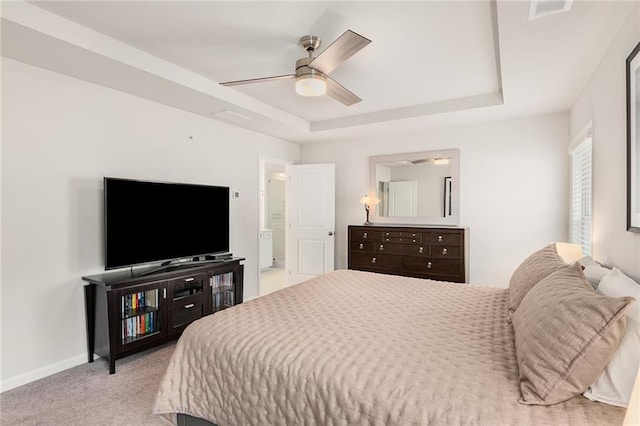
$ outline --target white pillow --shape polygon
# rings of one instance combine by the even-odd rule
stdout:
[[[600,263],[599,263],[589,256],[584,256],[577,261],[584,267],[596,265],[600,265]]]
[[[602,266],[598,264],[594,265],[585,266],[583,272],[587,281],[591,284],[594,289],[598,289],[598,287],[602,279],[609,274],[612,270]]]
[[[595,260],[589,256],[585,256],[577,261],[583,266],[583,272],[587,280],[591,285],[596,290],[600,282],[611,270],[611,269],[605,267]]]
[[[583,395],[589,399],[627,408],[633,387],[635,378],[640,366],[640,285],[625,275],[616,267],[599,282],[598,292],[604,295],[614,297],[629,296],[634,297],[636,301],[627,312],[627,325],[618,348],[605,369],[596,380]]]

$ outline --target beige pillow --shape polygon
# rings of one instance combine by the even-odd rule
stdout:
[[[591,385],[604,369],[617,347],[625,328],[626,320],[625,312],[635,299],[628,297],[608,297],[597,294],[585,279],[579,263],[561,268],[543,279],[527,293],[513,317],[516,351],[520,377],[521,403],[533,405],[551,405],[564,401],[582,393]]]
[[[551,244],[534,253],[522,262],[512,275],[509,285],[509,310],[511,314],[516,310],[527,293],[539,282],[544,278],[553,272],[567,265],[557,253],[555,244]]]

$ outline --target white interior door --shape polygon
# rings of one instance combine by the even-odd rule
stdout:
[[[289,166],[287,174],[290,179],[289,205],[290,231],[290,283],[295,284],[333,270],[334,266],[335,193],[335,164],[314,164],[312,165],[297,165]]]
[[[389,184],[389,216],[400,217],[417,217],[417,206],[418,181],[391,181]]]

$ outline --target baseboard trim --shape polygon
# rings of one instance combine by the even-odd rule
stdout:
[[[10,390],[46,377],[65,370],[82,364],[88,362],[88,356],[85,352],[85,354],[72,357],[67,359],[20,375],[6,380],[0,381],[0,393]],[[96,354],[93,359],[99,358]]]

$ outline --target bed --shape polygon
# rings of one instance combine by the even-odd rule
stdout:
[[[157,396],[154,413],[165,415],[180,413],[220,425],[422,425],[432,424],[499,425],[621,424],[626,410],[579,396],[554,405],[527,405],[520,403],[519,371],[512,324],[508,314],[509,289],[456,284],[342,269],[201,319],[189,326],[179,341]]]

